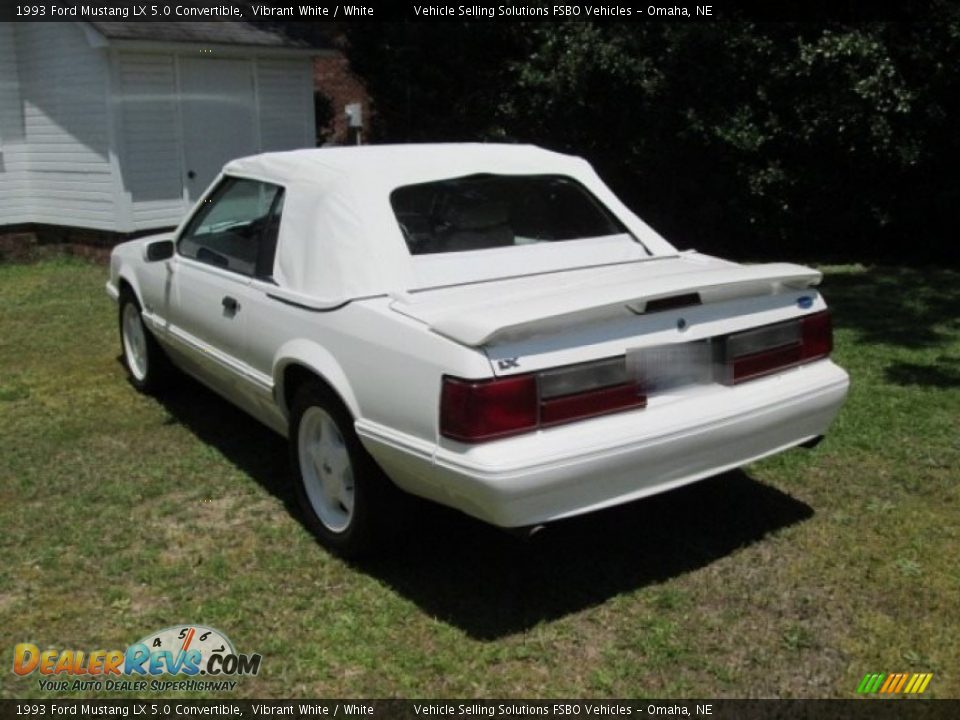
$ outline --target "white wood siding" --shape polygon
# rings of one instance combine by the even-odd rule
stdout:
[[[139,230],[174,225],[181,219],[184,209],[176,67],[173,54],[124,53],[119,53],[117,77],[119,86],[116,90],[120,121],[118,127],[122,137],[119,143],[122,192],[126,201],[132,203],[132,230]]]
[[[0,23],[0,225],[20,223],[54,224],[126,233],[178,224],[187,208],[184,198],[184,152],[179,61],[197,55],[178,46],[112,50],[82,23],[56,23]],[[256,120],[256,143],[260,152],[315,146],[311,58],[250,56],[244,48],[231,48],[228,56],[251,63],[254,91],[252,113]],[[216,63],[210,63],[211,87],[217,87]]]
[[[315,147],[314,110],[312,92],[312,63],[309,59],[287,60],[261,59],[257,60],[257,89],[262,152]]]
[[[108,61],[105,49],[92,48],[76,23],[24,23],[14,25],[15,47],[18,61],[25,141],[25,166],[30,197],[29,208],[31,222],[46,223],[111,230],[117,229],[117,212],[109,150],[110,128],[108,113]]]
[[[30,222],[29,193],[27,182],[27,165],[22,106],[19,83],[13,23],[0,23],[0,225]]]

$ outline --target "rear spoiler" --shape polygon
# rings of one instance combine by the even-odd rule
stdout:
[[[788,262],[746,266],[734,265],[700,269],[640,281],[634,280],[589,288],[565,288],[547,291],[534,297],[505,297],[473,306],[435,315],[427,320],[431,330],[464,345],[480,347],[499,337],[546,330],[561,323],[584,321],[617,312],[643,314],[648,302],[680,294],[699,293],[704,303],[741,297],[778,294],[790,290],[799,290],[818,285],[822,278],[822,272]]]

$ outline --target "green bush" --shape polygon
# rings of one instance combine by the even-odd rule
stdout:
[[[948,258],[953,208],[960,199],[953,176],[959,144],[951,122],[957,115],[960,9],[943,4],[936,23],[878,22],[849,25],[826,23],[454,23],[359,25],[347,27],[351,63],[366,81],[376,105],[378,141],[501,140],[528,142],[587,156],[629,204],[678,245],[742,256],[894,257],[907,248],[914,259]]]

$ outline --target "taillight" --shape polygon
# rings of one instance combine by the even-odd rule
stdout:
[[[444,377],[441,398],[440,425],[442,435],[465,442],[475,442],[497,438],[534,429],[538,423],[538,398],[536,377],[532,374],[497,379],[478,381],[464,380],[452,377]]]
[[[829,356],[832,352],[833,346],[832,319],[828,310],[801,318],[803,351],[802,356],[802,361],[809,361]]]
[[[776,372],[803,363],[828,356],[832,350],[832,326],[829,311],[823,311],[794,320],[753,329],[727,336],[725,350],[727,381],[734,384]]]
[[[535,429],[646,405],[646,399],[635,380],[628,375],[624,356],[531,374],[477,381],[444,376],[441,394],[440,433],[446,437],[464,442],[478,442],[517,434]]]
[[[443,376],[440,406],[440,434],[451,439],[471,443],[506,437],[541,428],[629,409],[642,408],[647,405],[646,386],[656,393],[657,383],[648,376],[661,370],[644,371],[643,362],[629,369],[626,356],[612,358],[533,373],[480,380],[472,380]],[[829,311],[824,311],[797,319],[765,326],[682,346],[686,353],[669,355],[672,363],[684,371],[684,382],[723,382],[735,384],[828,356],[832,350],[832,329]],[[713,360],[717,341],[723,358],[720,377],[715,374]],[[696,369],[701,367],[706,369],[706,381],[698,377],[704,373]]]
[[[646,397],[640,393],[636,385],[632,383],[554,398],[542,400],[540,404],[540,422],[543,427],[601,415],[621,410],[646,406]]]

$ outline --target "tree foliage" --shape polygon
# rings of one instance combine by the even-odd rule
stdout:
[[[957,119],[960,10],[944,3],[937,22],[803,23],[494,23],[357,25],[347,28],[348,52],[355,70],[365,78],[375,103],[379,141],[511,140],[531,143],[587,156],[627,202],[678,245],[742,256],[893,257],[906,249],[917,259],[952,257],[953,210],[959,199],[954,175],[958,157]]]

